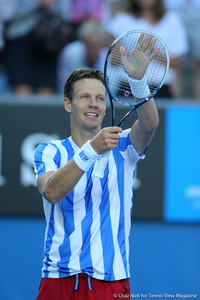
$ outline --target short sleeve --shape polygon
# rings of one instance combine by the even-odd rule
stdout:
[[[37,179],[44,173],[48,171],[56,171],[58,168],[58,162],[56,159],[57,154],[57,150],[56,147],[51,144],[43,143],[36,148],[34,155],[34,170],[36,174],[36,179]]]
[[[128,159],[134,166],[140,159],[144,159],[146,155],[146,151],[139,155],[132,144],[130,140],[130,130],[132,129],[126,129],[128,130],[124,130],[120,135],[119,146],[119,150],[121,154],[124,158],[124,159]]]

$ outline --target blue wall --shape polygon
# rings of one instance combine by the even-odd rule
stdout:
[[[140,222],[136,221],[132,223],[130,242],[130,261],[132,278],[130,279],[132,299],[137,296],[142,300],[142,293],[147,295],[148,299],[160,299],[165,298],[165,293],[174,294],[176,299],[176,294],[196,294],[198,298],[189,298],[192,299],[200,299],[200,225],[172,224],[151,221],[145,222]],[[34,300],[36,297],[41,277],[41,270],[43,255],[43,242],[45,226],[45,222],[43,218],[12,218],[0,217],[0,234],[1,238],[0,257],[1,259],[0,264],[1,268],[0,277],[0,300]],[[158,297],[151,297],[151,294],[156,294]]]
[[[164,166],[165,176],[164,211],[164,219],[166,220],[175,221],[200,222],[200,182],[199,178],[200,162],[199,156],[200,150],[200,141],[199,137],[200,129],[200,105],[190,107],[186,106],[177,106],[169,107],[166,111],[165,118],[166,122],[165,131],[165,168]]]

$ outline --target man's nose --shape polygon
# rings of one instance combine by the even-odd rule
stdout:
[[[89,104],[91,106],[97,106],[97,102],[95,97],[92,96],[90,99]]]

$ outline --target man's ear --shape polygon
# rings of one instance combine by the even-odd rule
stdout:
[[[65,110],[69,113],[71,113],[71,102],[69,98],[65,97],[64,100],[64,106]]]

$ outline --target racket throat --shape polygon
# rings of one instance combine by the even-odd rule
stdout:
[[[114,125],[115,117],[115,111],[113,106],[112,104],[111,111],[111,127],[115,126]]]

